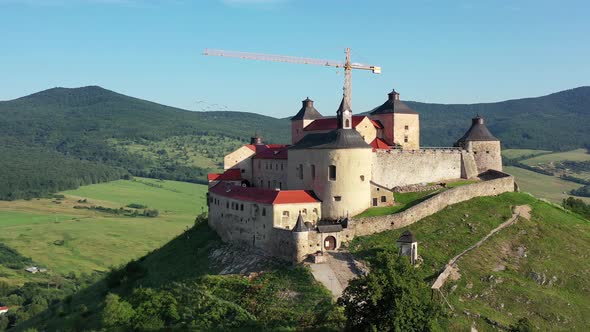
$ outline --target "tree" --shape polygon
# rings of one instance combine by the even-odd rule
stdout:
[[[429,331],[438,328],[437,319],[441,312],[440,306],[431,302],[429,288],[406,258],[389,252],[383,252],[378,255],[370,273],[365,276],[352,280],[339,300],[339,304],[344,306],[347,319],[347,329],[351,330],[374,331]]]
[[[124,326],[128,325],[135,314],[134,310],[130,304],[124,300],[120,300],[119,296],[115,294],[109,293],[105,299],[105,307],[102,314],[102,322],[105,327],[109,327]]]

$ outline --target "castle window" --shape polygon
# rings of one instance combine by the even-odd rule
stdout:
[[[386,196],[381,196],[381,202],[386,202]]]
[[[276,189],[277,187],[277,181],[275,180],[273,180],[273,189]]]
[[[306,215],[307,213],[307,209],[303,209],[302,212],[303,215]]]
[[[242,203],[240,206],[240,210],[243,211],[244,210],[244,206]]]
[[[262,216],[266,216],[266,208],[263,208],[262,211]]]
[[[409,130],[409,126],[407,125],[405,125],[404,129],[407,130]]]
[[[226,202],[226,208],[229,209],[229,202],[230,201]]]
[[[316,174],[315,169],[315,165],[311,165],[311,178],[314,179],[315,179]]]
[[[408,141],[408,136],[404,136],[404,142],[407,143]]]
[[[299,179],[303,179],[303,165],[301,164],[299,164],[298,171],[298,175]]]
[[[279,182],[279,189],[282,190],[282,182]]]
[[[345,122],[345,128],[346,128],[350,127],[350,123],[349,119],[346,119]]]
[[[334,201],[341,201],[341,196],[334,196]]]
[[[477,154],[477,151],[473,151],[474,154]]]
[[[360,177],[361,181],[364,181],[365,179],[364,175],[361,175]]]
[[[486,151],[486,154],[489,154],[490,152],[491,151]]]
[[[258,160],[258,169],[261,169],[261,162],[262,161]]]
[[[241,169],[241,173],[245,173],[245,169]]]
[[[289,211],[283,211],[282,214],[283,217],[289,217]]]
[[[263,180],[260,180],[260,187],[263,188]]]
[[[278,170],[278,164],[275,164],[275,170]]]
[[[378,200],[377,198],[373,198],[372,200],[372,204],[373,206],[377,206],[378,204]]]
[[[336,166],[332,165],[330,165],[329,168],[329,180],[333,180],[332,181],[336,180]]]
[[[267,183],[267,187],[270,189],[271,188],[271,184],[270,179]]]

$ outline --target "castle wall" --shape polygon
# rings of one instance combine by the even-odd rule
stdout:
[[[498,141],[468,141],[466,145],[466,149],[472,153],[476,164],[478,173],[482,173],[490,169],[502,171],[502,160],[500,142]]]
[[[296,189],[313,190],[322,202],[322,218],[332,219],[358,214],[370,206],[370,194],[371,166],[368,162],[371,158],[371,149],[309,149],[301,150],[295,149],[289,151],[288,174],[288,189]],[[329,169],[331,165],[336,166],[336,180],[330,180]]]
[[[288,189],[287,184],[287,165],[288,163],[286,159],[257,159],[259,158],[253,160],[252,181],[252,185],[255,187],[271,189]]]
[[[479,173],[477,169],[477,166],[473,154],[467,151],[463,150],[462,152],[461,150],[462,165],[461,174],[461,178],[470,179],[476,177]]]
[[[277,228],[292,230],[296,223],[299,213],[301,211],[304,222],[309,222],[315,225],[321,216],[321,205],[320,201],[315,203],[280,204],[274,205],[273,218],[273,226]]]
[[[387,188],[422,183],[438,182],[438,181],[461,178],[462,172],[462,157],[461,150],[455,149],[439,149],[410,151],[394,149],[396,150],[389,150],[373,152],[372,165],[372,181],[377,184]]]
[[[402,228],[433,214],[445,208],[450,205],[459,203],[476,197],[487,196],[492,196],[507,192],[513,192],[515,187],[514,178],[507,174],[499,172],[492,173],[496,178],[489,180],[450,189],[434,196],[402,212],[390,215],[373,217],[355,218],[351,221],[349,228],[353,230],[354,236],[361,236],[368,235],[392,229]]]

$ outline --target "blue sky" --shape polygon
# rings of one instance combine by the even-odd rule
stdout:
[[[408,1],[288,0],[0,0],[0,100],[7,100],[56,86],[72,87],[96,85],[129,95],[191,110],[234,110],[255,112],[278,117],[292,115],[299,109],[301,100],[308,96],[316,101],[317,108],[326,115],[336,112],[342,92],[343,72],[334,68],[306,65],[264,62],[201,56],[203,49],[212,48],[341,60],[345,47],[352,47],[353,61],[383,66],[382,76],[359,70],[353,73],[353,112],[365,111],[383,102],[387,92],[394,88],[400,92],[402,99],[442,103],[462,103],[485,102],[541,95],[590,84],[590,1],[450,0],[446,1],[424,0]]]

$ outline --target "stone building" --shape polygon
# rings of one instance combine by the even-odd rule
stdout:
[[[355,233],[366,234],[354,221],[353,217],[371,207],[395,204],[392,193],[394,187],[475,177],[489,170],[502,171],[500,141],[490,133],[481,117],[473,119],[472,126],[453,148],[420,148],[419,114],[400,100],[400,94],[393,90],[384,103],[364,115],[355,116],[343,98],[334,117],[325,117],[315,108],[312,100],[308,98],[302,101],[302,107],[291,120],[292,145],[264,144],[258,134],[251,138],[251,142],[228,154],[224,159],[224,174],[210,174],[210,187],[208,195],[209,223],[225,241],[239,243],[264,249],[270,254],[298,262],[304,260],[307,255],[320,251],[338,249],[342,243],[351,240]]]

